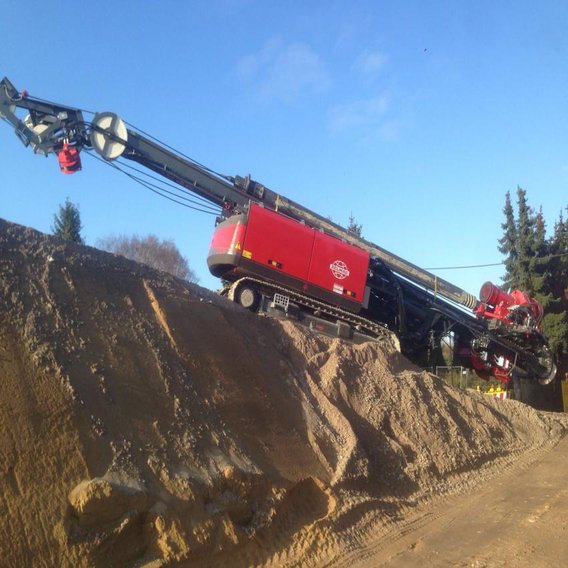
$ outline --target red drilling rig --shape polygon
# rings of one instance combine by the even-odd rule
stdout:
[[[275,317],[294,318],[322,333],[331,334],[353,341],[373,339],[395,343],[408,358],[418,364],[428,365],[444,340],[449,339],[457,360],[484,376],[509,382],[514,373],[547,384],[555,378],[556,367],[546,339],[541,332],[542,306],[519,290],[506,293],[491,283],[483,284],[479,300],[469,293],[368,241],[246,176],[226,176],[216,173],[125,123],[113,113],[97,113],[88,121],[83,118],[87,111],[31,97],[25,91],[19,92],[6,77],[0,83],[0,116],[12,126],[21,142],[40,155],[56,154],[62,173],[70,174],[81,170],[81,151],[95,152],[114,167],[126,161],[136,162],[181,190],[194,194],[219,208],[208,258],[210,272],[227,283],[223,293],[248,309]],[[22,120],[18,115],[19,110],[28,113]]]

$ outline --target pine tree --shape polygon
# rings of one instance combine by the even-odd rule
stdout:
[[[498,250],[505,255],[505,259],[504,263],[506,272],[503,278],[503,283],[506,288],[510,289],[515,279],[515,268],[518,255],[516,247],[517,243],[517,232],[515,216],[511,200],[510,192],[507,192],[503,212],[505,216],[505,222],[500,225],[504,231],[504,235],[499,241],[499,245]]]
[[[549,312],[545,315],[543,330],[549,338],[552,350],[561,358],[568,358],[568,229],[568,220],[565,221],[561,211],[558,220],[555,225],[554,234],[550,240],[549,251],[551,256],[549,265],[551,293],[555,301]]]
[[[83,243],[84,241],[81,235],[82,225],[78,207],[67,198],[64,205],[60,205],[59,209],[59,213],[54,215],[54,223],[52,227],[53,234],[66,240],[78,243]]]
[[[505,266],[506,272],[503,282],[511,289],[520,289],[541,303],[545,313],[542,324],[543,333],[547,336],[552,351],[557,355],[561,368],[567,366],[568,343],[568,255],[561,256],[563,252],[568,253],[568,223],[561,214],[555,226],[554,236],[548,240],[546,236],[546,224],[541,209],[537,214],[529,207],[525,191],[519,187],[517,191],[518,216],[516,220],[509,193],[507,193],[504,207],[505,221],[502,225],[504,232],[503,236],[499,241],[499,249],[505,256]]]
[[[503,237],[499,241],[499,251],[505,255],[505,275],[502,281],[508,289],[520,289],[532,296],[541,291],[545,283],[543,278],[546,272],[546,258],[548,254],[548,244],[546,240],[546,225],[541,212],[535,215],[534,210],[527,204],[526,191],[518,186],[517,191],[517,219],[515,216],[509,192],[507,192],[505,204],[503,211],[505,215],[505,222],[501,225],[504,231]]]
[[[520,289],[531,295],[535,293],[533,280],[531,277],[534,273],[536,250],[536,219],[531,208],[528,205],[526,197],[526,191],[519,187],[517,189],[517,196],[518,216],[516,230],[516,242],[517,256],[515,264],[514,283],[516,288]]]
[[[534,228],[532,250],[532,255],[529,261],[529,273],[530,291],[535,298],[543,307],[546,312],[554,309],[555,303],[552,291],[552,275],[550,271],[550,243],[546,239],[546,224],[543,216],[541,207],[534,220]]]
[[[554,234],[551,240],[550,248],[550,252],[552,256],[551,261],[551,269],[555,276],[555,289],[556,295],[568,302],[568,219],[564,220],[562,210],[555,225]],[[568,206],[566,210],[568,213]]]
[[[362,224],[358,223],[357,222],[351,211],[348,224],[347,229],[348,232],[358,237],[362,237]]]

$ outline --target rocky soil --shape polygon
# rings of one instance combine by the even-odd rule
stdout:
[[[325,565],[352,552],[371,535],[387,534],[394,526],[444,495],[462,493],[557,443],[567,429],[562,415],[540,413],[520,403],[461,392],[413,366],[390,347],[371,342],[356,346],[313,334],[291,323],[259,318],[211,292],[117,256],[70,243],[0,220],[0,556],[3,566],[238,566]]]

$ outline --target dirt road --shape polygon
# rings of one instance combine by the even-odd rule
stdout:
[[[455,497],[425,512],[415,520],[398,528],[390,534],[333,564],[334,567],[401,566],[407,568],[432,566],[441,567],[541,567],[566,566],[568,562],[568,438],[564,437],[552,450],[543,452],[532,463],[528,456],[509,471],[472,494]]]

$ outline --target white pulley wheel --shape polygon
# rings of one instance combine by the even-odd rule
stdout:
[[[128,136],[127,128],[124,123],[115,113],[107,112],[96,114],[92,122],[93,126],[90,133],[90,141],[94,149],[106,160],[113,160],[119,157],[125,149]]]

